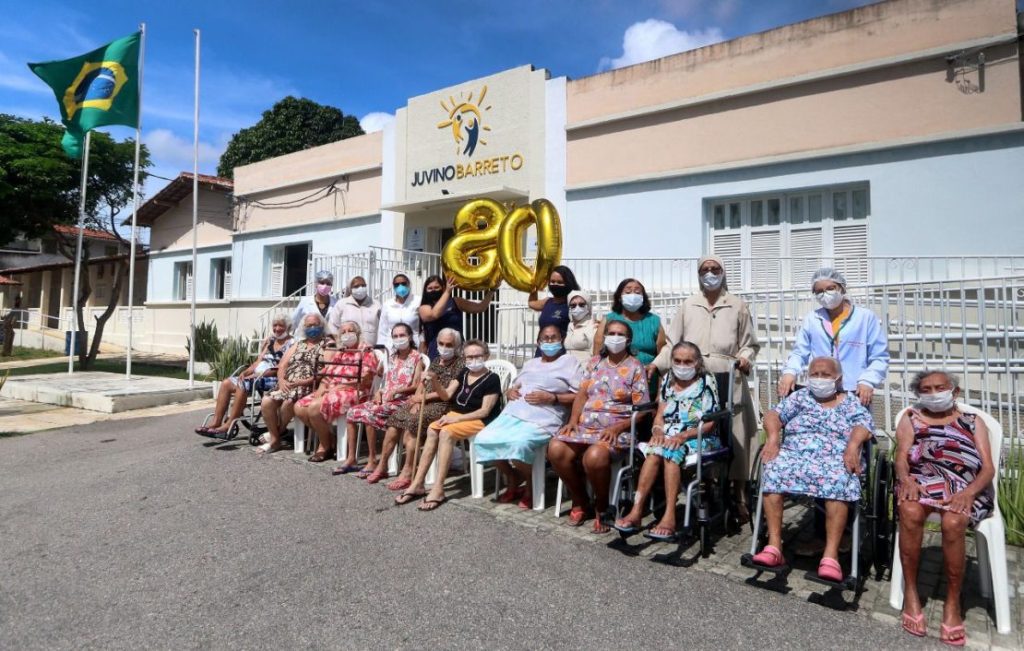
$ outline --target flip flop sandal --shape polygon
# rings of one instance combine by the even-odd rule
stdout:
[[[359,467],[356,465],[350,465],[346,464],[335,468],[331,471],[333,475],[341,475],[350,473],[358,471]]]
[[[941,623],[940,628],[940,642],[950,646],[961,647],[966,645],[967,638],[964,625],[963,624],[951,627]],[[956,639],[949,639],[950,635],[961,633],[964,635]]]
[[[674,542],[677,538],[677,532],[670,530],[666,527],[657,527],[644,533],[644,537],[653,540],[663,542]],[[658,533],[659,531],[663,532],[667,531],[670,533]]]
[[[311,463],[321,463],[327,460],[329,456],[327,452],[319,453],[319,452],[312,455],[307,459]]]
[[[385,473],[379,473],[375,471],[369,475],[365,477],[368,484],[375,484],[379,482],[386,477]]]
[[[573,507],[568,516],[568,523],[570,526],[577,527],[581,526],[585,520],[587,516],[586,510],[580,507]]]
[[[448,497],[443,497],[437,500],[424,499],[417,508],[420,511],[427,512],[435,510],[448,501]]]
[[[640,531],[640,524],[632,525],[620,525],[618,520],[610,526],[620,533],[627,535],[631,535],[636,533]],[[625,519],[623,517],[620,521]]]
[[[923,637],[926,635],[925,628],[925,617],[923,612],[916,616],[912,616],[906,613],[902,613],[902,628],[907,632],[917,637]]]
[[[819,564],[817,573],[819,578],[838,583],[843,581],[843,573],[840,565],[837,560],[830,558],[822,558]]]
[[[375,468],[364,467],[355,474],[356,477],[360,479],[365,479],[372,475],[375,471]]]
[[[532,509],[533,505],[533,497],[531,491],[525,491],[519,500],[517,505],[519,509],[523,510],[527,510]]]
[[[503,504],[515,502],[522,498],[523,489],[520,486],[516,488],[511,488],[507,489],[497,498],[497,502]]]
[[[767,544],[762,550],[752,558],[753,563],[767,567],[779,567],[785,564],[785,560],[780,550],[776,547]]]
[[[404,505],[420,498],[425,497],[427,493],[424,492],[420,493],[414,493],[404,492],[394,498],[395,505]]]
[[[600,518],[595,518],[592,527],[592,533],[596,535],[603,535],[608,533],[611,531],[611,527],[607,524]]]
[[[406,478],[400,478],[391,482],[387,485],[387,489],[391,491],[403,491],[411,486],[411,480]]]

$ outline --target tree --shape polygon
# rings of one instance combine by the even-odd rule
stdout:
[[[31,238],[51,230],[55,224],[77,224],[80,196],[80,162],[67,158],[60,145],[64,128],[50,120],[36,121],[0,114],[0,233],[9,234],[20,232]],[[85,227],[113,234],[121,245],[130,243],[119,231],[123,210],[131,207],[134,167],[134,140],[116,141],[105,132],[92,131],[86,199]],[[111,297],[105,311],[96,317],[90,348],[79,355],[80,367],[89,368],[98,353],[105,325],[118,305],[122,286],[127,275],[128,259],[117,260]],[[84,305],[92,292],[88,273],[81,273],[77,316],[78,330],[85,330]],[[57,244],[62,254],[70,260],[75,260],[76,240],[75,235],[63,235],[57,232]],[[140,184],[146,179],[145,171],[151,164],[148,149],[143,145],[140,151]],[[87,269],[89,256],[87,248],[82,253],[82,268]]]
[[[275,103],[270,110],[264,112],[259,122],[234,134],[219,162],[217,174],[225,178],[233,178],[233,168],[359,135],[364,133],[356,117],[344,115],[340,109],[323,105],[308,99],[289,96]]]

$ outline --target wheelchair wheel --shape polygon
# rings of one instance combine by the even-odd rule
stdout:
[[[875,455],[869,507],[870,525],[870,533],[872,541],[872,560],[878,577],[882,576],[886,568],[890,567],[893,551],[892,547],[895,530],[895,514],[894,469],[886,450],[877,450]]]

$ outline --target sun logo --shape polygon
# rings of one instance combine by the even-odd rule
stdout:
[[[440,106],[448,115],[448,119],[441,122],[437,125],[438,129],[451,128],[456,145],[456,154],[462,146],[461,153],[471,157],[475,151],[478,144],[488,144],[481,136],[481,131],[490,131],[490,127],[483,125],[481,108],[484,112],[491,110],[491,106],[482,107],[487,91],[488,86],[484,85],[475,103],[472,91],[467,98],[457,101],[453,96],[449,97],[450,107],[443,99]]]

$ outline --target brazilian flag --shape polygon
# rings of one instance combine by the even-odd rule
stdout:
[[[62,121],[66,128],[62,144],[67,156],[80,159],[85,132],[98,127],[108,125],[136,126],[138,122],[139,100],[138,74],[141,31],[117,40],[88,53],[66,60],[28,64],[31,70],[51,87],[59,103]]]

